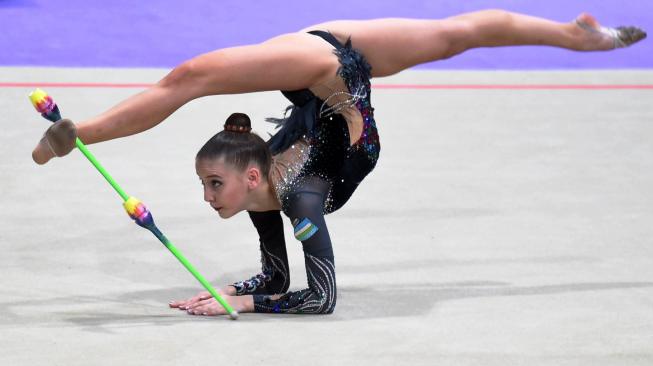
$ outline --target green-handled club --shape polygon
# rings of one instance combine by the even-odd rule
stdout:
[[[138,225],[147,229],[155,235],[164,245],[204,287],[223,307],[235,321],[238,317],[238,312],[233,309],[217,292],[212,286],[192,265],[157,227],[150,212],[144,204],[134,197],[127,195],[124,191],[86,147],[80,139],[76,137],[76,145],[79,149],[121,197],[123,201],[123,205],[128,214]],[[45,118],[55,123],[62,118],[58,107],[51,97],[41,89],[37,89],[28,95],[32,103],[36,109]]]

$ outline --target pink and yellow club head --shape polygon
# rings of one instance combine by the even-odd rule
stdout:
[[[150,212],[147,208],[141,201],[134,197],[129,197],[123,204],[124,207],[129,216],[141,227],[147,227],[154,224],[152,216]]]
[[[38,88],[29,94],[29,98],[32,104],[39,113],[45,118],[53,122],[55,122],[61,119],[61,116],[57,105],[54,101],[46,92]]]

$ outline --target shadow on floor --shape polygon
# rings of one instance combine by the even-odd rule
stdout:
[[[541,296],[559,294],[644,288],[653,288],[653,282],[628,282],[574,283],[536,286],[512,286],[504,282],[482,281],[464,281],[466,282],[404,284],[389,286],[339,287],[337,311],[331,316],[321,316],[243,314],[238,322],[326,322],[399,317],[419,317],[428,313],[439,303],[464,299],[518,296]],[[31,305],[8,302],[0,302],[0,326],[28,326],[51,327],[73,326],[89,332],[112,333],[112,329],[119,329],[137,327],[166,326],[189,322],[208,321],[230,321],[228,317],[213,318],[189,316],[183,312],[165,308],[168,299],[177,297],[181,293],[195,293],[196,288],[174,288],[127,292],[102,296],[81,296],[33,299],[40,306],[47,304],[53,308],[70,307],[72,311],[34,312],[29,315],[18,314],[13,310],[20,306],[22,310]],[[118,308],[127,310],[121,313],[114,310]],[[113,311],[106,311],[107,307]]]

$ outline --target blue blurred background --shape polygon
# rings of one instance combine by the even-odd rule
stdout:
[[[194,0],[178,1],[167,0],[147,1],[117,0],[109,1],[65,0],[0,0],[0,17],[3,29],[0,33],[0,66],[127,67],[172,67],[193,56],[219,48],[259,42],[281,33],[292,32],[315,23],[337,19],[364,19],[384,17],[442,18],[464,12],[490,8],[501,8],[562,21],[570,21],[583,11],[591,12],[605,25],[635,24],[649,30],[653,29],[653,2],[613,0],[590,1],[570,0],[531,1],[499,0],[432,1],[404,0],[351,1],[335,0],[320,2],[291,0],[278,2]],[[524,47],[474,50],[452,59],[419,66],[423,68],[456,69],[640,69],[653,67],[653,42],[648,40],[632,48],[613,53],[586,54],[541,47]]]

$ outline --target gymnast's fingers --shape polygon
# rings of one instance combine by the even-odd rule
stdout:
[[[203,291],[199,293],[194,297],[189,300],[189,304],[186,305],[191,305],[196,303],[200,301],[212,298],[212,295],[207,291]]]
[[[189,311],[193,311],[196,309],[203,307],[212,303],[217,303],[216,299],[210,298],[209,299],[205,299],[200,301],[194,302],[196,303],[191,304],[187,307]]]
[[[208,299],[205,303],[190,310],[188,312],[193,315],[223,315],[227,312],[213,299]]]
[[[199,293],[195,296],[189,299],[169,302],[169,306],[173,308],[178,308],[184,310],[186,309],[193,304],[199,301],[211,298],[211,294],[206,291],[204,291]]]
[[[169,304],[170,307],[175,308],[184,309],[188,306],[187,305],[191,303],[192,297],[191,299],[179,300],[175,301],[171,301]]]
[[[172,308],[179,308],[185,304],[186,302],[186,300],[180,300],[178,301],[173,301],[169,302],[169,306]]]

